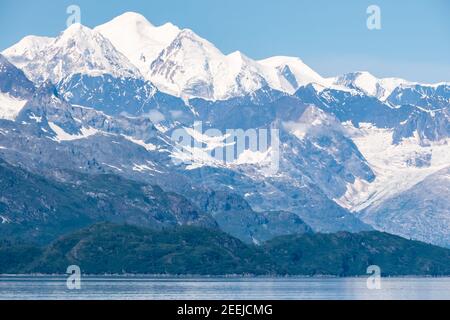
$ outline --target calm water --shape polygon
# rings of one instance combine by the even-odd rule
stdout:
[[[383,278],[381,284],[381,290],[368,290],[365,278],[266,278],[167,278],[145,277],[82,277],[81,290],[70,291],[66,286],[66,278],[62,277],[36,276],[0,276],[0,300],[8,299],[67,299],[71,300],[84,299],[104,300],[109,299],[158,299],[169,300],[174,299],[245,300],[254,299],[263,300],[292,299],[296,300],[309,299],[337,299],[341,300],[366,299],[450,299],[450,278]]]

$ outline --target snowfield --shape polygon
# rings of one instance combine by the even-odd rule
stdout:
[[[347,123],[345,125],[358,148],[367,160],[376,175],[376,180],[371,183],[358,179],[354,184],[349,184],[345,195],[335,201],[351,211],[359,212],[370,206],[376,205],[396,195],[409,189],[431,175],[449,166],[450,152],[450,139],[433,143],[429,146],[421,146],[417,138],[410,138],[397,145],[393,144],[392,137],[393,131],[389,129],[379,129],[370,124],[363,124],[359,130]],[[424,158],[423,165],[416,163]]]
[[[0,91],[0,119],[12,120],[16,120],[15,119],[27,102],[26,100],[17,99],[6,93],[1,93]]]

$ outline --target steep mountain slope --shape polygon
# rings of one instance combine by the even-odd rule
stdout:
[[[394,129],[382,129],[370,124],[366,124],[357,129],[351,125],[347,125],[349,135],[367,160],[370,167],[374,172],[376,177],[371,184],[359,179],[354,183],[347,186],[347,192],[337,201],[343,206],[357,212],[372,206],[377,206],[385,200],[398,194],[406,191],[427,177],[443,169],[449,165],[450,146],[448,138],[423,145],[420,138],[417,134],[410,138],[403,139],[399,142],[394,142],[395,134]]]
[[[172,190],[186,195],[191,199],[201,199],[196,204],[212,213],[212,209],[204,203],[216,203],[217,208],[213,210],[216,218],[223,217],[220,224],[223,229],[247,242],[264,241],[278,235],[306,232],[311,229],[300,218],[288,213],[263,212],[259,214],[253,211],[244,199],[235,196],[233,202],[241,208],[248,208],[241,212],[234,211],[240,215],[231,216],[228,207],[232,202],[230,192],[223,194],[222,198],[213,193],[208,195],[209,189],[192,188],[190,180],[185,176],[185,172],[179,172],[171,166],[172,162],[171,155],[172,149],[170,137],[166,136],[159,126],[154,124],[153,119],[146,117],[109,116],[94,109],[78,106],[73,106],[60,99],[54,87],[49,84],[36,89],[36,94],[21,111],[16,121],[1,121],[0,142],[2,156],[12,163],[17,163],[31,171],[43,175],[50,180],[54,179],[75,182],[72,177],[64,172],[69,170],[92,174],[101,174],[112,173],[120,175],[127,179],[134,179],[145,183],[162,185],[166,190]],[[286,217],[295,223],[285,229],[286,222],[281,216]]]
[[[243,196],[256,211],[285,211],[295,213],[316,231],[332,232],[342,230],[360,231],[368,228],[354,217],[334,203],[330,198],[338,197],[346,192],[346,184],[359,179],[373,181],[373,174],[354,144],[344,135],[340,124],[332,117],[311,106],[302,104],[299,100],[291,97],[285,97],[273,102],[261,105],[244,102],[231,105],[224,102],[209,106],[193,106],[213,128],[224,130],[221,137],[215,137],[214,149],[220,154],[225,145],[226,128],[239,128],[243,130],[254,128],[269,128],[273,126],[279,129],[280,146],[277,159],[276,154],[269,152],[262,158],[260,153],[252,153],[258,160],[252,162],[248,152],[247,163],[236,160],[225,166],[219,162],[200,160],[180,166],[190,179],[215,190],[231,190]],[[204,135],[191,134],[197,143],[207,140]],[[274,172],[269,169],[270,163],[279,165]],[[242,117],[242,114],[252,115],[248,118]],[[210,128],[205,126],[203,130]]]
[[[7,93],[16,98],[29,98],[34,92],[34,84],[29,80],[21,70],[17,68],[7,60],[4,56],[0,54],[0,93]]]
[[[0,54],[0,119],[14,120],[25,105],[28,99],[30,99],[33,94],[35,89],[33,83],[27,79],[23,72],[11,64],[4,56]]]
[[[156,229],[179,225],[200,225],[212,227],[216,226],[214,220],[208,215],[199,210],[186,199],[174,193],[167,193],[158,187],[135,182],[111,175],[86,175],[67,172],[59,175],[65,175],[66,182],[59,182],[31,173],[0,160],[0,187],[2,196],[0,202],[0,210],[2,222],[0,226],[1,239],[19,238],[35,241],[42,243],[53,240],[58,236],[91,224],[96,221],[108,221],[146,226]]]
[[[425,242],[431,243],[446,247],[450,247],[450,204],[447,197],[450,193],[450,166],[429,176],[409,189],[389,198],[380,204],[371,207],[361,212],[359,215],[363,220],[380,230]]]
[[[396,88],[389,97],[387,101],[394,105],[403,105],[408,104],[413,105],[433,111],[434,110],[449,108],[450,104],[450,84],[446,83],[441,83],[439,84],[430,85],[424,84],[404,84]]]
[[[429,146],[435,142],[444,141],[450,137],[450,107],[446,109],[436,110],[431,111],[418,108],[412,112],[406,120],[396,127],[393,136],[393,142],[396,144],[400,143],[404,140],[409,138],[416,137],[420,145]]]
[[[329,88],[329,83],[350,89],[354,89],[367,95],[388,103],[394,106],[409,105],[413,105],[426,108],[430,110],[448,107],[450,99],[450,87],[448,83],[426,84],[415,83],[399,78],[377,78],[368,72],[354,72],[327,79]]]
[[[427,184],[428,179],[440,180],[438,176],[445,177],[444,169],[450,165],[449,118],[447,107],[443,107],[447,98],[445,94],[445,85],[437,86],[414,86],[403,84],[395,89],[385,102],[369,95],[376,95],[355,86],[347,85],[357,92],[348,92],[330,89],[319,89],[311,85],[298,89],[296,96],[303,101],[314,104],[323,110],[334,114],[346,127],[346,136],[352,139],[374,173],[374,178],[370,180],[358,178],[348,183],[344,193],[333,198],[337,203],[355,213],[365,222],[381,230],[440,245],[449,246],[446,235],[449,231],[445,217],[449,213],[443,209],[448,203],[445,190],[435,185]],[[382,84],[375,79],[373,83],[382,92]],[[415,203],[418,210],[408,209],[410,203]],[[418,190],[414,194],[414,201],[409,197],[411,190]],[[433,202],[428,199],[428,190],[433,196]],[[415,87],[420,93],[407,91]],[[424,210],[423,203],[428,203],[428,207]],[[419,189],[426,185],[430,189]]]
[[[83,74],[76,74],[63,80],[57,84],[58,91],[64,99],[72,104],[88,107],[101,111],[108,115],[113,116],[123,115],[149,117],[155,125],[159,124],[166,128],[173,127],[175,122],[183,124],[188,124],[192,122],[194,116],[190,110],[181,99],[165,94],[157,90],[155,86],[150,82],[139,78],[117,78],[108,74],[96,76],[92,76]]]
[[[357,90],[346,91],[338,90],[331,88],[319,88],[313,85],[308,85],[299,89],[295,94],[302,102],[313,104],[325,111],[336,116],[340,122],[351,122],[355,127],[359,127],[360,124],[369,123],[379,128],[394,128],[407,119],[408,117],[415,108],[414,106],[407,105],[395,108],[390,105],[375,98],[367,95]]]

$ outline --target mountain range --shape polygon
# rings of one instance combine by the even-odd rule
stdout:
[[[158,230],[179,225],[199,226],[223,231],[245,242],[260,245],[276,237],[314,233],[354,232],[378,230],[450,248],[450,203],[448,197],[450,185],[450,83],[422,84],[396,78],[379,79],[367,72],[356,72],[325,79],[298,58],[280,56],[256,61],[239,52],[224,54],[211,43],[188,29],[181,29],[171,24],[155,26],[140,14],[129,12],[93,29],[77,24],[71,25],[56,38],[28,36],[1,53],[0,58],[0,223],[0,235],[48,243],[67,233],[102,221],[142,225]],[[226,149],[226,129],[260,129],[275,128],[279,131],[279,159],[277,172],[267,171],[268,154],[243,149],[231,162],[222,163],[201,156],[201,144],[220,152]],[[189,148],[190,164],[182,161],[185,154],[171,137],[181,129],[195,143]],[[218,129],[223,135],[210,136],[192,129],[200,121],[204,130]]]

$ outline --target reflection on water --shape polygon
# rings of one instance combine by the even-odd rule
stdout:
[[[49,276],[0,276],[0,299],[42,299],[46,300],[59,299],[67,299],[71,300],[84,299],[106,300],[111,299],[133,299],[188,300],[193,299],[206,300],[280,300],[331,299],[335,300],[374,299],[450,299],[450,278],[382,278],[382,290],[368,290],[366,284],[366,278],[165,278],[137,276],[129,277],[82,277],[81,290],[67,290],[65,277]]]

